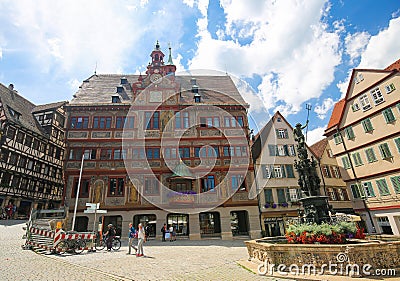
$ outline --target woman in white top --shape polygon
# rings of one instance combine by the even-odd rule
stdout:
[[[136,256],[138,256],[139,257],[144,255],[143,248],[143,244],[145,241],[146,240],[145,233],[144,229],[142,224],[140,223],[138,226],[138,241],[137,252]]]

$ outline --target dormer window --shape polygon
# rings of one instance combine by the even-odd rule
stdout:
[[[120,103],[121,101],[119,96],[117,95],[113,95],[112,98],[112,103]]]
[[[19,119],[21,115],[20,113],[16,111],[12,108],[8,106],[8,109],[11,116],[18,120],[19,120]]]
[[[128,81],[126,77],[122,77],[120,81],[120,83],[121,85],[128,84]]]
[[[197,93],[194,95],[194,99],[195,103],[200,103],[201,101],[201,95]]]
[[[159,59],[159,55],[157,53],[155,56],[155,61],[158,61]]]
[[[120,85],[118,86],[117,87],[116,93],[117,92],[118,93],[122,93],[123,91],[123,87],[124,86]]]

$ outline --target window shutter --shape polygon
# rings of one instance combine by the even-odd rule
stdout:
[[[268,145],[269,152],[269,156],[276,156],[276,149],[275,145]]]
[[[395,140],[394,138],[395,143],[399,153],[400,153],[400,138],[396,138]]]
[[[400,176],[394,176],[396,177],[391,177],[391,181],[395,191],[395,193],[398,193],[396,194],[400,193]]]
[[[291,200],[289,188],[287,188],[285,189],[286,195],[286,202],[291,202]]]
[[[284,150],[285,156],[288,156],[289,155],[288,146],[289,145],[284,145]]]
[[[283,165],[281,165],[282,178],[286,178],[285,166]]]
[[[396,120],[395,119],[395,118],[391,109],[392,108],[387,108],[387,109],[383,111],[383,114],[385,118],[386,122],[386,123],[390,123]]]
[[[293,167],[292,165],[285,165],[286,167],[287,177],[290,178],[294,178],[294,174]]]
[[[288,139],[289,138],[288,135],[288,130],[286,128],[284,132],[285,132],[285,138]]]
[[[269,174],[267,165],[261,165],[262,172],[263,176],[263,178],[269,178]]]
[[[274,172],[274,166],[272,165],[270,165],[270,172],[269,170],[270,174],[270,178],[274,178],[275,177]]]
[[[279,134],[279,130],[278,129],[274,130],[276,131],[276,136],[277,138],[281,138]]]

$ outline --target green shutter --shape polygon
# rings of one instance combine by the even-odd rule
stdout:
[[[400,176],[394,176],[396,177],[391,177],[391,180],[395,193],[400,193]]]
[[[381,180],[376,180],[376,182],[380,195],[384,196],[386,195],[390,195],[390,193],[385,179],[379,179]]]
[[[353,198],[361,198],[360,192],[358,186],[355,184],[354,184],[350,185],[350,186],[353,196]]]
[[[286,171],[288,179],[289,178],[293,178],[295,177],[294,174],[293,165],[285,165],[286,167]]]
[[[273,202],[272,190],[270,189],[264,189],[265,203],[269,203]]]
[[[382,143],[384,144],[379,145],[379,149],[382,157],[382,159],[386,159],[392,157],[389,147],[387,143]]]
[[[350,164],[349,160],[347,156],[345,156],[341,158],[343,165],[344,169],[348,169],[350,168]]]
[[[356,152],[357,153],[353,153],[352,155],[354,162],[355,166],[358,166],[363,165],[362,159],[361,158],[360,153]]]
[[[373,130],[373,127],[370,119],[368,118],[366,119],[361,122],[363,126],[365,132],[369,132]]]
[[[382,112],[385,118],[386,122],[386,123],[390,123],[396,120],[391,109],[392,108],[388,108]]]
[[[274,178],[275,177],[274,172],[274,166],[272,165],[270,165],[270,171],[269,169],[270,174],[270,178]]]
[[[395,140],[394,138],[395,143],[399,153],[400,153],[400,138],[396,138]]]
[[[285,156],[288,156],[289,155],[288,146],[289,145],[285,145],[283,146],[284,150]]]
[[[365,150],[365,152],[368,162],[371,163],[377,161],[376,156],[374,152],[373,148],[369,148]]]
[[[278,129],[274,130],[276,131],[276,137],[279,139],[280,138],[279,131]]]
[[[349,139],[354,139],[355,135],[354,137],[354,133],[352,128],[351,126],[346,128],[345,127],[345,131],[347,138],[347,139],[351,140]]]
[[[334,137],[335,144],[338,144],[342,143],[342,138],[340,134],[341,133],[336,133],[335,132]]]

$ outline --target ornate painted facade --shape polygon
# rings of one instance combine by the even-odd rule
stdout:
[[[146,224],[151,226],[151,236],[161,236],[160,230],[164,223],[175,228],[178,236],[198,239],[209,236],[230,239],[235,236],[256,237],[260,235],[257,200],[249,198],[248,193],[253,180],[253,170],[250,158],[247,112],[248,106],[242,98],[231,78],[226,75],[215,76],[205,75],[175,75],[176,68],[172,61],[170,48],[168,60],[164,61],[164,55],[157,41],[145,75],[106,75],[96,74],[84,81],[68,106],[66,178],[65,198],[72,212],[75,205],[82,157],[84,157],[78,204],[78,215],[75,229],[81,230],[92,229],[94,216],[82,214],[86,203],[93,202],[100,203],[100,208],[107,210],[103,224],[113,223],[124,234],[129,222]]]

